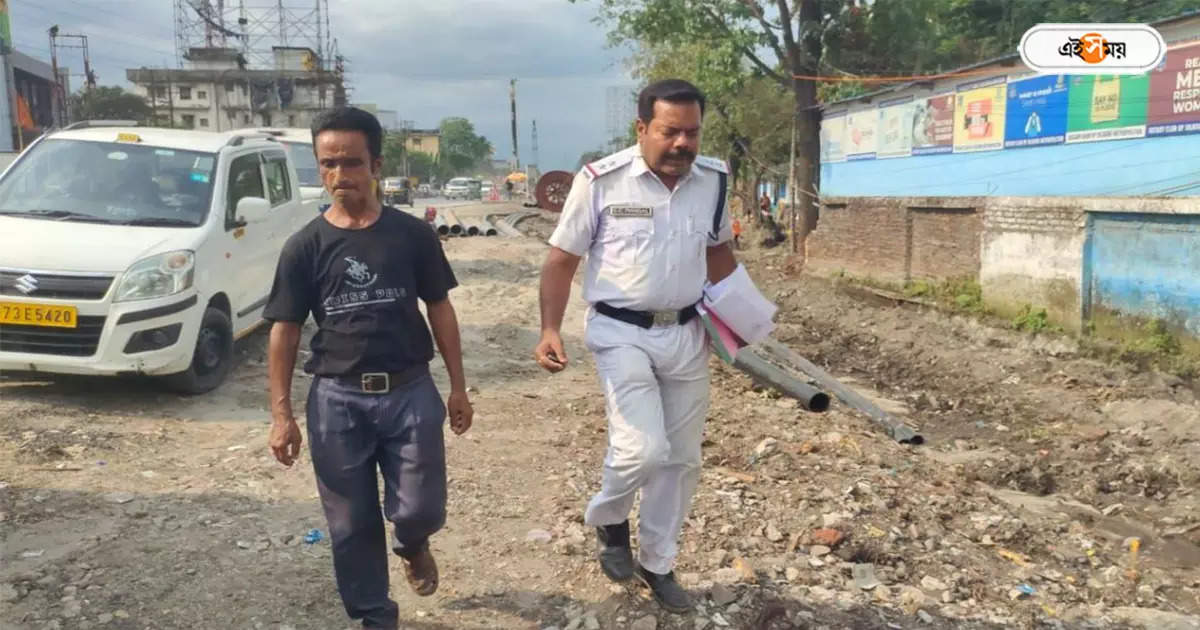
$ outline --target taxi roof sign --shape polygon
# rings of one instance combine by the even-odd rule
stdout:
[[[134,133],[126,132],[122,132],[117,135],[117,142],[131,142],[138,143],[142,142],[142,138],[138,134]]]

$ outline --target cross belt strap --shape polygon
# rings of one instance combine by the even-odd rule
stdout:
[[[699,314],[693,304],[678,311],[640,311],[611,306],[604,302],[596,302],[594,307],[598,313],[617,320],[647,329],[657,326],[672,325],[684,325]]]

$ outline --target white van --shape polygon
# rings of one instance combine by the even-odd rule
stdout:
[[[318,163],[315,156],[311,130],[304,128],[258,128],[260,129],[243,130],[239,133],[271,135],[285,147],[296,169],[303,203],[313,209],[315,215],[319,206],[333,202],[321,181]]]
[[[135,127],[92,121],[47,134],[29,146],[0,177],[0,371],[39,372],[104,375],[139,374],[162,376],[166,386],[183,393],[201,393],[219,386],[231,368],[234,341],[260,325],[279,254],[286,239],[315,216],[301,205],[297,174],[283,146],[268,136]]]

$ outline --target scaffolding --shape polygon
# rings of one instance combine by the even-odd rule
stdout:
[[[191,48],[222,48],[239,50],[249,69],[270,69],[275,65],[275,47],[309,48],[317,54],[315,70],[336,72],[339,57],[336,42],[331,35],[328,0],[289,0],[249,0],[254,4],[248,5],[246,0],[173,0],[177,62],[182,70]]]

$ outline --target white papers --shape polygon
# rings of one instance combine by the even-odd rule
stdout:
[[[757,289],[743,265],[739,264],[733,273],[714,285],[710,284],[705,289],[704,306],[718,316],[729,329],[747,344],[754,344],[767,338],[774,328],[773,318],[778,308],[763,296]]]

